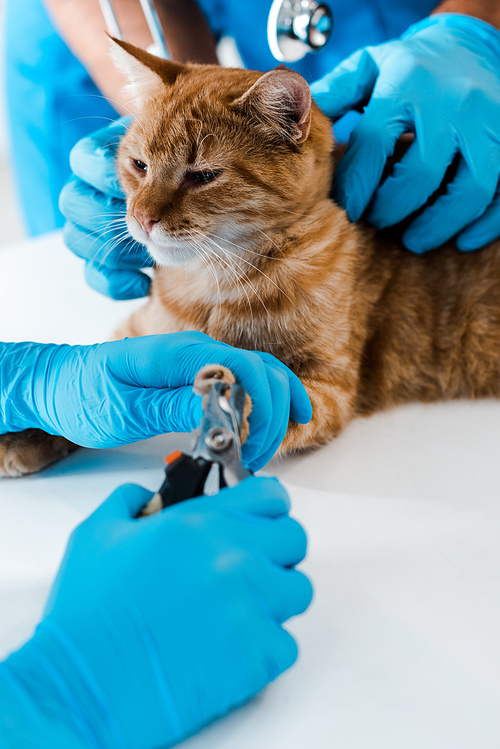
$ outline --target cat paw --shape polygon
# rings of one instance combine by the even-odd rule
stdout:
[[[163,509],[162,499],[159,493],[156,493],[153,497],[140,511],[137,516],[139,518],[143,518],[159,512]]]
[[[203,406],[205,406],[211,387],[216,382],[223,382],[229,385],[236,384],[236,379],[231,371],[227,368],[221,365],[207,365],[199,370],[196,376],[193,387],[195,392],[199,395],[203,396]],[[252,402],[250,397],[247,393],[246,397],[240,439],[242,444],[247,440],[249,432],[249,427],[248,418],[252,409]]]
[[[15,478],[35,473],[64,458],[77,449],[77,445],[70,442],[63,437],[51,435],[36,429],[31,429],[20,432],[0,435],[0,476]]]
[[[235,384],[236,380],[232,372],[226,367],[219,365],[207,365],[198,371],[193,386],[194,390],[198,395],[207,396],[212,386],[216,382],[223,382],[229,385]]]

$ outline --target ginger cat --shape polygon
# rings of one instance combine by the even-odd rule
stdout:
[[[118,149],[118,170],[127,198],[127,225],[132,236],[147,247],[157,265],[150,298],[117,333],[118,337],[196,329],[237,347],[267,351],[286,363],[301,379],[311,398],[314,415],[309,425],[291,423],[280,452],[285,453],[317,446],[338,434],[349,421],[401,403],[500,396],[500,241],[491,244],[479,253],[461,254],[451,243],[420,258],[361,222],[354,226],[329,195],[337,153],[329,122],[312,100],[306,81],[294,72],[281,67],[268,73],[166,62],[124,42],[116,42],[114,54],[117,64],[127,74],[140,111]],[[74,447],[36,431],[31,454],[27,432],[0,437],[0,474],[17,475],[38,470]]]
[[[280,452],[284,453],[320,445],[338,434],[352,418],[411,401],[429,401],[500,396],[500,242],[493,243],[479,253],[462,254],[451,243],[420,258],[364,224],[353,225],[329,197],[335,158],[331,124],[311,99],[307,83],[295,72],[282,68],[267,73],[165,62],[120,41],[114,57],[129,77],[140,111],[121,143],[118,156],[119,175],[127,197],[127,225],[132,236],[147,247],[157,265],[150,298],[119,331],[119,337],[195,329],[235,346],[270,352],[290,367],[301,379],[310,396],[314,414],[308,426],[291,422]]]

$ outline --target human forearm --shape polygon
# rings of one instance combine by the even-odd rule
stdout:
[[[482,20],[500,29],[500,4],[491,0],[444,0],[437,5],[433,13],[460,13],[472,16]]]
[[[105,23],[98,0],[44,0],[61,34],[72,51],[84,65],[100,90],[122,114],[130,111],[130,102],[123,90],[127,81],[109,59],[109,41],[105,33]],[[166,42],[173,58],[182,62],[216,63],[215,42],[205,19],[194,0],[163,0],[157,3],[157,9],[163,26]],[[138,0],[120,0],[115,3],[118,20],[124,36],[139,47],[146,48],[151,44],[152,40]]]
[[[218,60],[216,52],[215,40],[204,16],[195,0],[157,0],[156,7],[163,27],[166,40],[172,59],[181,62],[192,62],[210,64],[217,64]]]
[[[45,0],[46,5],[61,35],[76,57],[81,61],[100,90],[121,114],[130,113],[128,98],[123,90],[126,84],[125,78],[110,61],[109,52],[109,40],[105,33],[106,26],[98,0]],[[120,0],[120,20],[124,33],[138,46],[147,47],[151,42],[146,23],[141,13],[137,13],[138,2],[134,0]]]

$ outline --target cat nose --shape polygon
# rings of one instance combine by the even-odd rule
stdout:
[[[159,219],[154,218],[146,211],[135,211],[134,215],[144,232],[149,236],[150,233],[154,225],[159,222]]]

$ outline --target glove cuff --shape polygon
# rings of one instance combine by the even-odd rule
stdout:
[[[72,377],[72,366],[67,366],[73,359],[77,349],[85,350],[89,347],[23,342],[21,343],[0,343],[0,434],[34,428],[42,429],[51,434],[62,433],[58,422],[55,396],[59,379]]]
[[[81,661],[80,656],[55,627],[44,621],[37,629],[32,639],[0,665],[0,701],[2,712],[7,718],[0,717],[0,746],[13,747],[36,746],[40,749],[102,749],[106,747],[125,749],[128,745],[92,678]]]
[[[435,26],[446,27],[463,33],[469,35],[484,42],[491,52],[500,58],[500,31],[490,24],[478,18],[464,14],[452,13],[437,13],[423,19],[410,27],[400,38],[405,39],[413,36],[423,30]]]
[[[20,431],[30,428],[43,428],[35,406],[34,375],[39,358],[52,346],[28,342],[21,343],[0,343],[0,434]]]

